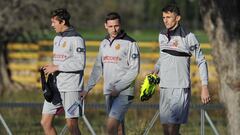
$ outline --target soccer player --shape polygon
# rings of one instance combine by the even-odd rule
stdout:
[[[164,135],[179,135],[180,125],[187,122],[191,93],[190,68],[190,64],[191,56],[194,56],[196,61],[199,68],[200,76],[202,84],[201,99],[202,103],[205,104],[209,103],[210,99],[208,88],[208,74],[207,63],[201,50],[200,45],[194,34],[188,31],[180,25],[181,16],[179,8],[174,4],[169,4],[162,9],[162,14],[164,25],[167,28],[160,32],[159,37],[160,53],[160,57],[156,63],[154,72],[159,74],[160,80],[160,101],[159,105],[160,113],[160,120],[164,130]]]
[[[65,111],[65,115],[67,126],[69,130],[72,135],[81,135],[78,125],[79,109],[76,109],[76,111],[70,114],[67,111],[75,102],[80,100],[80,91],[83,90],[83,73],[85,66],[85,41],[76,31],[70,24],[69,19],[70,21],[70,15],[66,9],[56,9],[56,10],[52,11],[51,16],[51,24],[55,31],[56,31],[57,35],[54,39],[53,44],[53,64],[45,65],[42,68],[46,74],[52,74],[55,78],[57,87],[60,93],[61,98],[62,102],[57,104],[53,104],[52,102],[48,102],[45,100],[43,106],[41,124],[43,128],[46,135],[55,135],[56,131],[53,125],[53,121],[55,116],[59,111],[63,107]]]
[[[106,101],[106,105],[108,117],[107,122],[107,131],[108,135],[125,135],[124,126],[124,116],[133,100],[134,96],[134,90],[135,80],[139,72],[140,64],[140,59],[139,48],[135,40],[128,36],[121,28],[121,19],[118,13],[112,12],[106,15],[106,17],[104,26],[108,33],[108,35],[102,41],[100,45],[99,52],[86,88],[82,93],[84,97],[95,85],[99,79],[101,75],[103,75],[104,81],[104,88],[103,92],[105,96]]]

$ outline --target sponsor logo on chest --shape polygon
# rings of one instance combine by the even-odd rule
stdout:
[[[122,59],[120,57],[116,56],[104,56],[103,59],[103,63],[117,63]]]

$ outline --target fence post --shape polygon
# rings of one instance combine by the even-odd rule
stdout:
[[[1,114],[0,115],[0,119],[8,134],[8,135],[12,135],[12,134],[6,123],[3,118]]]
[[[158,109],[157,111],[148,125],[148,126],[145,130],[143,134],[144,135],[148,135],[148,134],[150,130],[153,126],[155,122],[160,114],[160,110]]]
[[[219,135],[219,134],[216,128],[210,118],[207,112],[203,113],[205,114],[205,116],[209,123],[212,128],[215,135]]]
[[[205,111],[202,107],[201,110],[201,133],[199,134],[204,135],[205,135],[205,116],[204,118]]]

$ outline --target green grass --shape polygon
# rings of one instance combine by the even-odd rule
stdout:
[[[158,41],[159,31],[135,31],[133,32],[129,32],[129,35],[133,37],[136,41],[156,41],[156,42]]]
[[[30,90],[24,90],[14,91],[16,92],[12,91],[5,91],[1,97],[0,98],[0,102],[32,102],[36,103],[44,101],[43,100],[42,91],[39,89],[32,89]]]
[[[132,37],[137,41],[158,41],[158,37],[159,31],[151,31],[145,30],[143,31],[126,31],[128,35]],[[106,31],[102,30],[98,30],[94,31],[82,31],[81,34],[86,40],[103,40],[107,34]]]
[[[14,134],[23,135],[30,134],[39,135],[43,134],[43,130],[40,125],[41,113],[41,108],[6,108],[0,111],[10,129]],[[129,109],[129,110],[126,116],[125,122],[126,130],[128,135],[141,135],[154,115],[156,111],[155,109],[148,109],[144,110],[144,109],[139,110],[133,109]],[[105,131],[106,127],[105,125],[106,117],[105,111],[102,109],[87,109],[86,116],[91,124],[92,124],[93,128],[98,135],[105,135]],[[181,130],[181,134],[188,135],[194,135],[200,133],[200,111],[191,109],[190,112],[189,120],[187,124],[182,125]],[[220,134],[227,134],[226,127],[225,117],[223,117],[224,112],[223,110],[211,111],[210,109],[209,114]],[[65,120],[63,114],[55,118],[54,124],[59,134],[65,124]],[[153,127],[150,131],[149,135],[163,135],[161,125],[158,118],[155,123]],[[90,135],[89,131],[88,131],[86,126],[80,118],[79,122],[79,126],[81,130],[84,135]],[[205,134],[212,134],[212,129],[206,121],[205,128]],[[0,134],[6,134],[4,129],[2,125],[0,125]]]
[[[140,41],[158,41],[158,36],[160,31],[158,30],[141,30],[137,31],[126,31],[128,34],[129,35],[135,39],[135,40],[139,42]],[[82,31],[81,34],[86,40],[103,40],[106,35],[106,32],[102,30],[98,30],[94,31]],[[198,39],[200,43],[207,43],[209,42],[208,37],[204,31],[200,30],[197,30],[193,32],[196,36]]]
[[[0,112],[3,117],[13,133],[13,134],[24,135],[31,134],[38,135],[42,135],[43,131],[40,124],[41,114],[41,107],[37,107],[33,108],[23,107],[5,108],[0,108]],[[126,129],[128,135],[141,135],[147,125],[155,114],[156,109],[137,109],[131,108],[128,112],[125,119]],[[43,100],[41,90],[26,90],[24,91],[12,92],[4,93],[3,97],[0,98],[0,102],[33,102],[42,103]],[[91,124],[98,135],[105,135],[105,131],[106,127],[105,124],[106,116],[104,108],[100,109],[86,108],[86,115]],[[200,133],[200,110],[195,109],[191,108],[190,111],[189,120],[187,124],[181,127],[181,133],[185,135],[194,135]],[[225,113],[223,109],[216,110],[209,110],[208,112],[210,116],[217,128],[221,134],[227,134],[226,124]],[[104,103],[104,98],[102,94],[96,94],[90,93],[87,99],[87,103]],[[58,132],[59,133],[65,124],[65,120],[63,115],[61,115],[56,117],[54,124]],[[149,135],[162,135],[162,128],[158,118],[154,126],[150,131]],[[79,120],[79,124],[80,128],[84,135],[90,135],[85,124],[84,124],[82,120]],[[157,104],[159,101],[158,91],[150,100],[143,103],[153,103]],[[212,131],[208,123],[205,123],[206,129],[206,134],[212,134]],[[193,103],[199,103],[199,96],[193,96],[192,99]],[[6,132],[0,123],[0,134],[6,134]],[[138,96],[136,96],[133,103],[140,103]],[[135,94],[138,95],[138,92]]]
[[[201,44],[202,43],[209,43],[209,39],[207,35],[204,31],[200,30],[196,30],[195,32],[194,30],[194,33]]]
[[[158,29],[154,30],[140,30],[130,31],[126,30],[127,33],[137,41],[158,41],[158,37],[160,30]],[[105,29],[94,29],[92,30],[78,30],[78,32],[82,35],[84,39],[89,40],[101,40],[105,37],[107,33],[106,33]],[[33,40],[36,41],[37,39],[40,40],[53,40],[56,34],[53,30],[50,30],[41,35],[37,34],[34,35],[39,35],[35,37],[37,38],[31,39],[30,38],[32,37],[18,37],[17,42],[29,42]],[[201,43],[208,43],[209,41],[208,37],[204,31],[202,30],[196,30],[192,31],[196,36],[200,42]]]
[[[126,32],[131,36],[137,41],[158,41],[158,36],[160,31],[150,31],[144,30],[146,31],[140,31]],[[106,33],[107,32],[99,31],[96,32],[92,31],[85,31],[87,32],[82,32],[83,37],[87,39],[88,40],[101,40],[105,37]],[[193,32],[201,43],[209,43],[208,38],[205,32],[199,30],[194,32]]]

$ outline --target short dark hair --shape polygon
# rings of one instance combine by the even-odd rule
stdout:
[[[65,21],[65,25],[70,26],[70,22],[69,21],[71,17],[71,16],[68,11],[64,8],[60,8],[53,10],[51,13],[51,18],[56,17],[58,18],[56,19],[60,22],[62,22],[64,20]]]
[[[115,12],[111,12],[107,14],[105,20],[105,22],[106,24],[108,20],[113,20],[118,19],[121,24],[121,18],[119,14]]]
[[[175,13],[180,16],[181,14],[180,15],[180,10],[178,6],[175,4],[169,4],[165,6],[162,10],[162,12],[170,12]]]

